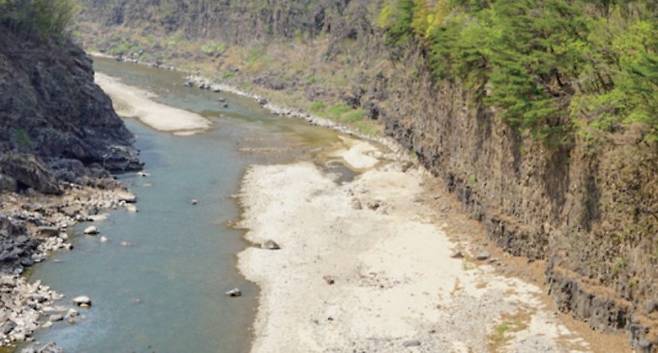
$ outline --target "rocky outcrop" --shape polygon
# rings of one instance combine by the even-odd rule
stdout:
[[[57,193],[58,191],[44,165],[61,165],[63,160],[78,163],[87,168],[74,169],[77,173],[73,178],[87,174],[88,169],[103,169],[113,172],[122,172],[141,168],[136,149],[132,148],[133,137],[113,110],[110,100],[94,82],[94,74],[91,61],[82,50],[70,42],[61,39],[57,42],[18,34],[7,28],[2,28],[0,39],[0,137],[1,164],[3,189],[12,188],[11,178],[15,179],[18,189],[29,187],[47,193]]]
[[[18,154],[9,152],[0,157],[0,172],[4,174],[5,178],[9,178],[13,179],[14,190],[7,190],[15,192],[30,188],[39,192],[46,194],[61,194],[61,190],[57,181],[52,174],[34,155],[26,154]],[[12,188],[9,185],[8,189]]]

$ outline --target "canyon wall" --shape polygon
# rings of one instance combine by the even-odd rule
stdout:
[[[235,84],[308,97],[309,101],[336,101],[366,112],[367,117],[380,121],[386,132],[416,154],[424,165],[445,183],[474,217],[482,222],[490,238],[511,254],[545,262],[548,289],[560,307],[599,330],[621,329],[630,331],[634,345],[642,352],[655,352],[658,342],[658,149],[655,143],[647,142],[640,127],[632,126],[606,135],[603,141],[594,145],[575,133],[566,144],[551,147],[521,133],[504,122],[494,109],[485,107],[458,83],[435,82],[422,48],[412,46],[404,50],[389,49],[374,24],[381,2],[361,1],[201,1],[97,1],[89,1],[83,16],[83,25],[96,31],[86,31],[81,40],[104,50],[111,50],[114,43],[92,33],[121,32],[121,40],[140,44],[142,50],[177,64],[186,63],[179,58],[209,61],[217,71],[227,66],[229,58],[221,51],[209,57],[179,49],[139,41],[140,35],[183,36],[189,42],[223,41],[229,47],[255,47],[278,48],[269,64],[255,70],[231,61],[231,69],[243,73],[226,79]],[[303,81],[298,78],[324,70],[333,76],[350,75],[339,84],[329,79]],[[281,47],[315,58],[310,65],[302,65],[281,53]],[[273,69],[276,63],[287,61],[294,69]],[[143,55],[131,49],[121,55]]]

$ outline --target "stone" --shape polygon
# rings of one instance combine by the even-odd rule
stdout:
[[[45,227],[40,227],[37,229],[37,233],[41,236],[50,237],[56,237],[59,235],[60,231],[58,228],[54,227],[49,227],[43,226]]]
[[[407,348],[412,347],[416,347],[421,346],[421,342],[418,340],[409,340],[402,343],[403,347]]]
[[[133,204],[129,204],[125,206],[127,211],[131,213],[137,213],[139,212],[138,208],[134,205]]]
[[[65,316],[65,319],[69,319],[79,317],[77,316],[81,316],[80,315],[78,311],[72,308],[70,308],[67,312]]]
[[[323,277],[324,281],[329,285],[334,285],[335,283],[335,278],[331,276],[326,275],[324,276]]]
[[[84,234],[89,235],[95,235],[99,234],[98,228],[94,226],[90,226],[86,228],[85,227]]]
[[[18,189],[18,185],[15,179],[6,175],[2,174],[0,174],[0,193],[7,192],[16,192]]]
[[[52,172],[38,158],[33,155],[17,153],[3,153],[0,159],[0,172],[16,181],[18,185],[22,185],[28,188],[31,188],[43,194],[49,194],[60,195],[62,191],[58,182]]]
[[[268,240],[261,244],[261,248],[263,249],[270,250],[280,250],[281,248],[279,245],[279,244],[272,240]]]
[[[53,314],[49,316],[48,321],[52,322],[56,322],[63,321],[64,319],[64,315],[60,314]]]
[[[72,303],[80,307],[90,307],[92,304],[92,300],[87,296],[80,296],[73,298]]]
[[[1,326],[0,327],[0,331],[5,335],[9,334],[9,333],[15,329],[17,325],[14,321],[8,320]]]
[[[129,192],[125,191],[122,191],[117,194],[117,199],[126,203],[136,203],[137,201],[137,197],[133,194]]]
[[[478,253],[476,257],[476,260],[480,261],[484,261],[490,258],[492,256],[486,251],[482,251]]]
[[[259,97],[258,102],[261,106],[264,106],[268,104],[268,100],[264,98],[260,98]]]
[[[238,297],[242,296],[242,293],[240,289],[236,288],[230,290],[224,293],[230,297]]]
[[[193,199],[191,201],[192,206],[193,205],[198,205],[199,202],[197,201],[199,200]]]

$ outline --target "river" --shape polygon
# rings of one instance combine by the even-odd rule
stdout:
[[[184,87],[182,74],[98,58],[95,63],[97,72],[120,78],[123,82],[155,93],[159,102],[201,114],[213,122],[213,129],[201,134],[183,137],[155,131],[133,120],[125,121],[134,134],[149,176],[123,175],[118,177],[138,196],[138,214],[121,210],[112,212],[107,219],[96,224],[108,241],[102,244],[99,237],[81,236],[82,225],[76,228],[73,240],[75,251],[55,253],[50,261],[34,267],[30,280],[40,280],[66,296],[61,304],[68,305],[71,297],[83,294],[93,298],[93,308],[81,311],[85,318],[74,325],[61,322],[36,334],[34,339],[44,343],[54,341],[68,353],[156,352],[161,353],[236,353],[249,351],[252,335],[251,329],[259,291],[257,286],[245,280],[236,269],[236,254],[248,246],[240,231],[230,228],[229,223],[239,218],[239,207],[231,196],[238,191],[241,177],[250,164],[279,162],[313,154],[318,149],[338,141],[334,131],[308,126],[302,121],[274,117],[250,99],[223,93],[229,104],[228,108],[221,108],[216,93]],[[237,286],[244,293],[242,298],[227,298],[223,292]],[[190,203],[193,198],[200,202],[195,206]]]

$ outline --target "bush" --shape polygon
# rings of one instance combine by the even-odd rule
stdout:
[[[72,0],[0,0],[0,22],[17,31],[25,31],[31,33],[35,33],[43,37],[60,37],[66,35],[69,27],[78,10],[76,3]]]

